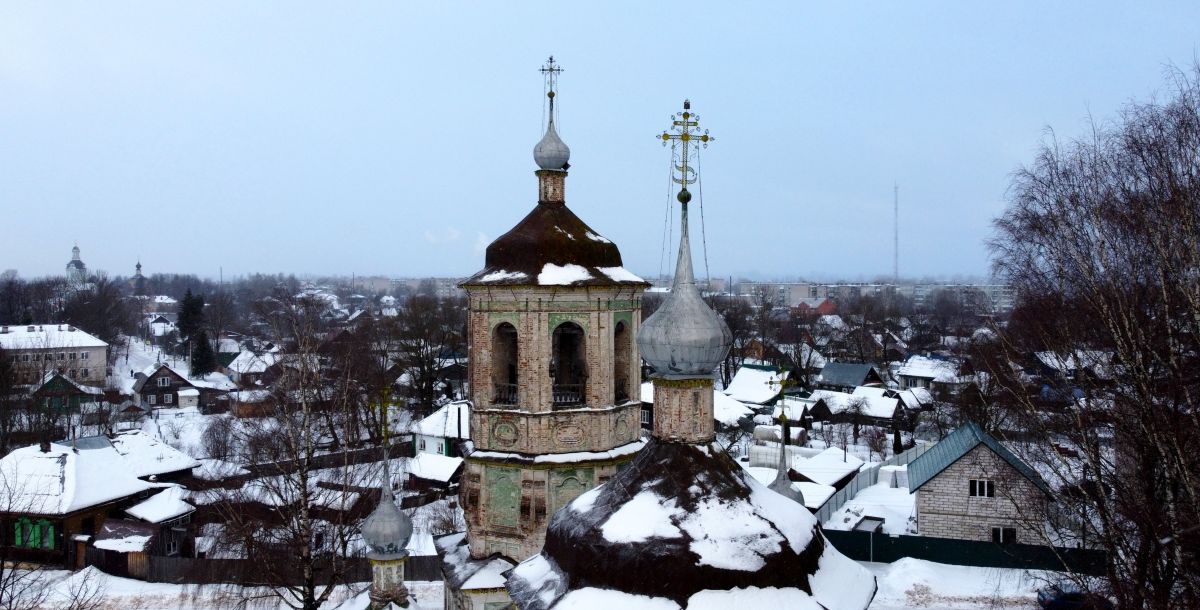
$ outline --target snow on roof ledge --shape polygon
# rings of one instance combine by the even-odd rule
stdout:
[[[546,263],[543,267],[537,278],[537,283],[541,285],[568,285],[576,282],[585,281],[592,279],[592,275],[585,267],[573,264],[569,264],[560,266],[553,263]]]

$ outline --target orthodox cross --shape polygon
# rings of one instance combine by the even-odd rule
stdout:
[[[555,63],[553,56],[549,56],[547,63],[539,70],[545,76],[546,82],[547,96],[550,101],[550,112],[552,118],[553,116],[553,108],[555,93],[555,89],[557,81],[557,77],[563,70],[559,65]]]
[[[782,377],[778,379],[771,379],[765,382],[767,385],[778,389],[781,394],[786,391],[787,388],[797,386],[803,385],[801,381],[794,379],[786,379]],[[787,417],[787,410],[781,407],[781,412],[786,420]]]
[[[710,141],[716,140],[705,130],[701,133],[698,127],[699,116],[690,112],[690,101],[685,99],[683,111],[672,115],[672,127],[670,131],[664,131],[659,137],[663,142],[664,147],[669,142],[682,142],[680,164],[675,166],[675,170],[679,172],[679,177],[672,177],[673,181],[682,186],[680,201],[685,203],[683,193],[687,193],[687,185],[696,182],[695,170],[689,166],[689,153],[692,147],[702,145],[706,148]]]

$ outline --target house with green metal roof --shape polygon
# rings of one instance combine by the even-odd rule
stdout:
[[[1050,500],[1051,490],[1039,474],[1006,447],[973,423],[967,423],[937,443],[908,466],[909,491],[916,494],[917,525],[920,535],[925,536],[1011,543],[1039,544],[1044,522],[1044,504]]]

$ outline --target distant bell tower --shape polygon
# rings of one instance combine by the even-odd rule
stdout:
[[[76,243],[72,249],[72,257],[66,266],[66,276],[69,283],[81,285],[87,282],[87,271],[86,266],[82,261],[80,255],[80,249]]]
[[[472,561],[497,554],[516,562],[541,551],[549,516],[582,493],[604,482],[640,448],[640,357],[635,339],[641,323],[641,296],[648,283],[625,269],[617,246],[584,223],[565,204],[565,184],[571,151],[557,133],[557,76],[562,70],[551,57],[543,68],[549,108],[545,133],[533,150],[538,184],[538,204],[513,228],[488,246],[483,269],[461,283],[469,298],[469,375],[472,406],[470,434],[474,449],[467,457],[460,493],[467,520],[466,544]]]

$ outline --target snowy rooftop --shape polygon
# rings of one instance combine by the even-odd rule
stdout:
[[[246,350],[242,350],[230,363],[227,368],[235,373],[244,374],[251,374],[262,373],[277,361],[277,355],[272,353],[254,354],[256,353]]]
[[[171,486],[126,510],[126,513],[134,517],[150,523],[160,523],[174,519],[194,511],[194,507],[183,500],[188,491],[178,486]]]
[[[794,459],[792,465],[794,470],[813,482],[825,485],[833,485],[845,477],[858,471],[863,466],[864,462],[852,454],[845,453],[841,448],[831,447],[808,459]]]
[[[409,474],[422,479],[444,483],[448,483],[455,473],[462,467],[463,459],[459,457],[449,457],[442,455],[423,452],[418,452],[415,457],[408,461],[407,465]]]
[[[743,365],[738,371],[729,385],[725,390],[725,394],[743,403],[756,404],[765,404],[779,395],[782,390],[781,381],[788,377],[788,373],[771,366]]]
[[[470,403],[466,401],[457,401],[446,404],[429,416],[417,423],[414,432],[419,435],[444,438],[469,439]]]
[[[62,515],[136,494],[154,488],[153,484],[138,479],[118,454],[109,447],[76,450],[69,446],[52,443],[49,452],[42,452],[37,445],[17,449],[0,459],[0,478],[7,483],[7,510],[32,514]]]
[[[125,465],[125,471],[137,477],[146,477],[152,475],[160,475],[190,469],[200,465],[198,461],[161,441],[139,430],[117,433],[110,441],[112,447]]]
[[[952,361],[912,354],[898,370],[898,375],[903,376],[926,378],[938,383],[955,383],[959,382],[958,371],[958,365]]]
[[[195,386],[201,388],[225,391],[237,390],[237,386],[229,377],[223,374],[214,372],[203,376],[192,377],[188,378],[189,382]]]
[[[107,347],[107,343],[88,333],[67,324],[38,324],[34,325],[8,325],[0,326],[0,349],[11,350],[73,348]]]
[[[808,399],[814,404],[818,401],[823,401],[832,414],[840,414],[860,404],[864,416],[876,418],[890,418],[894,415],[898,402],[898,398],[889,398],[884,395],[882,388],[877,388],[880,392],[875,392],[875,388],[864,387],[860,386],[854,394],[825,390],[814,390]],[[859,389],[863,390],[863,393],[859,394]]]
[[[474,560],[470,557],[469,548],[465,541],[465,533],[457,533],[437,538],[434,543],[441,552],[448,583],[463,589],[492,589],[504,587],[505,579],[502,574],[514,566],[512,562],[502,558]]]

